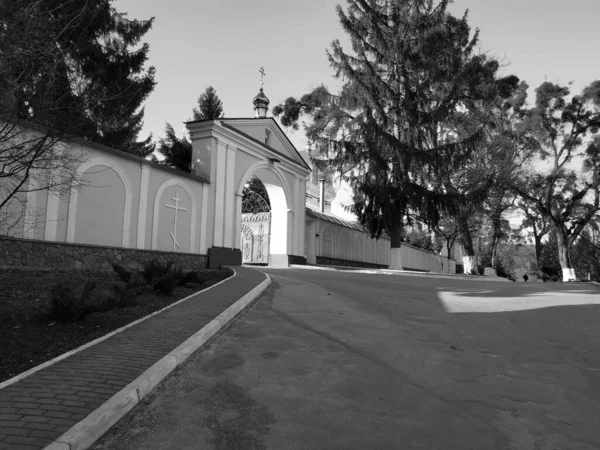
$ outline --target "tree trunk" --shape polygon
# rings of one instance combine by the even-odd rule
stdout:
[[[563,282],[576,281],[574,269],[572,266],[570,257],[569,253],[568,240],[561,229],[557,225],[556,230],[557,243],[559,262],[562,269],[563,278]]]
[[[391,253],[389,269],[398,270],[403,270],[401,253],[402,239],[403,226],[402,215],[399,211],[395,211],[392,220],[392,227],[390,231],[391,245]]]
[[[492,219],[492,246],[491,263],[491,267],[497,268],[497,250],[500,239],[500,235],[501,223],[500,216],[493,216]]]
[[[536,235],[534,235],[535,246],[536,262],[538,269],[539,269],[541,257],[542,250],[542,246],[541,239],[542,241],[542,236]]]

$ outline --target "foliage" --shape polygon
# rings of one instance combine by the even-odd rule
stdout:
[[[592,240],[590,233],[586,230],[584,230],[575,244],[572,253],[572,262],[576,272],[577,277],[582,280],[587,280],[589,275],[592,280],[600,281],[600,246]]]
[[[165,126],[165,138],[160,138],[157,150],[164,158],[161,162],[161,164],[186,172],[190,172],[192,153],[192,145],[185,136],[181,139],[178,138],[172,126],[167,122]]]
[[[416,229],[409,231],[405,233],[404,242],[427,251],[434,251],[434,247],[435,243],[433,241],[430,233]]]
[[[120,265],[115,263],[112,266],[114,271],[117,275],[121,281],[127,284],[130,282],[133,277],[133,273],[129,271]]]
[[[515,189],[522,198],[532,203],[543,218],[551,224],[556,240],[560,264],[562,268],[573,268],[570,252],[578,237],[600,209],[600,135],[597,134],[600,127],[600,79],[584,88],[580,94],[571,96],[569,87],[544,81],[536,90],[536,104],[530,111],[528,124],[530,135],[538,142],[537,155],[541,161],[546,163],[546,170],[540,170],[539,166],[531,168],[529,172],[522,175]]]
[[[539,264],[539,268],[542,273],[542,279],[545,281],[558,281],[561,270],[561,266],[558,255],[558,247],[556,233],[550,233],[547,242],[543,245]]]
[[[523,109],[528,86],[513,76],[504,80],[506,88],[501,95],[483,101],[466,113],[458,111],[451,119],[456,128],[463,134],[477,124],[484,124],[484,135],[469,159],[460,167],[439,178],[439,182],[445,191],[463,195],[461,199],[446,209],[445,214],[455,221],[460,231],[460,240],[467,256],[474,256],[477,251],[474,247],[474,233],[479,233],[484,224],[489,227],[491,259],[489,263],[496,268],[497,249],[500,243],[508,237],[507,233],[510,229],[504,216],[513,207],[515,196],[511,189],[516,174],[520,173],[522,167],[532,156],[534,146],[526,134],[522,132]]]
[[[242,193],[242,213],[250,213],[254,214],[262,212],[270,212],[271,210],[270,200],[266,189],[263,183],[257,178],[253,178],[247,183],[248,187],[245,186]]]
[[[198,99],[198,107],[193,109],[193,120],[210,120],[220,118],[224,115],[222,102],[216,93],[216,91],[212,86],[208,86]]]
[[[450,258],[452,257],[452,249],[455,243],[460,235],[460,228],[457,226],[456,221],[448,217],[443,216],[438,222],[434,228],[436,239],[442,241],[440,247],[440,251],[443,244],[445,245],[445,249],[447,257]]]
[[[581,280],[587,280],[589,273],[591,280],[600,280],[600,246],[592,240],[589,232],[585,229],[573,246],[570,253],[572,264],[575,269],[577,278]],[[543,249],[541,254],[540,267],[543,272],[550,276],[561,272],[561,265],[559,257],[559,252],[556,233],[551,233],[547,242],[543,245]]]
[[[191,143],[185,136],[178,138],[171,124],[167,122],[165,126],[165,137],[160,139],[157,151],[165,158],[161,161],[156,161],[162,164],[184,172],[191,172],[191,168],[193,148]],[[215,119],[223,116],[222,102],[217,95],[215,89],[210,85],[198,99],[198,107],[193,109],[193,120],[200,120]]]
[[[145,279],[142,275],[140,271],[130,271],[119,265],[115,263],[113,266],[113,270],[117,275],[121,281],[125,285],[123,286],[115,285],[114,289],[116,293],[122,293],[121,287],[122,288],[130,292],[134,292],[136,295],[144,291],[144,287],[148,285]]]
[[[154,150],[149,140],[135,142],[142,126],[144,113],[140,106],[155,87],[154,68],[144,69],[149,50],[147,43],[135,48],[152,26],[153,19],[142,21],[126,19],[126,15],[117,11],[110,0],[87,1],[81,0],[15,0],[0,3],[0,45],[0,92],[3,114],[76,135],[141,156],[146,156]]]
[[[326,161],[315,160],[316,164],[334,166],[354,190],[354,211],[373,236],[378,237],[385,229],[390,231],[393,248],[399,247],[405,220],[410,221],[408,214],[415,213],[433,225],[438,221],[440,208],[450,208],[464,200],[464,193],[447,191],[436,181],[463,166],[484,136],[479,125],[458,129],[452,120],[458,110],[469,111],[480,101],[510,95],[515,78],[496,80],[498,62],[483,55],[474,55],[479,33],[471,35],[466,15],[458,19],[447,12],[448,1],[435,2],[431,0],[375,2],[350,0],[348,10],[337,9],[341,24],[350,37],[354,54],[345,53],[339,41],[334,41],[328,56],[337,76],[345,81],[338,96],[331,95],[323,85],[298,100],[291,97],[273,110],[285,127],[296,124],[301,114],[307,114],[312,121],[307,127],[307,136]],[[487,186],[483,183],[468,192],[470,198],[483,197]]]
[[[172,272],[174,266],[173,262],[169,262],[163,263],[155,259],[154,259],[144,264],[142,271],[143,277],[147,283],[152,283],[152,282],[165,276]]]
[[[95,281],[89,280],[85,285],[80,295],[76,296],[72,288],[63,283],[59,283],[51,288],[51,303],[50,316],[54,319],[61,322],[72,322],[81,319],[84,315],[90,311],[90,298],[91,294],[97,285]]]
[[[517,207],[524,217],[519,227],[519,231],[530,228],[531,232],[527,234],[532,237],[535,245],[535,250],[537,265],[540,266],[541,262],[542,244],[542,240],[551,230],[549,222],[547,218],[540,214],[536,208],[535,204],[530,201],[521,199]]]
[[[67,150],[61,142],[79,137],[98,142],[144,157],[153,151],[150,137],[143,142],[135,142],[142,126],[143,112],[139,107],[154,87],[154,68],[144,69],[149,47],[134,48],[152,25],[152,21],[129,20],[111,5],[112,1],[11,0],[0,2],[0,127],[0,202],[2,233],[22,219],[26,191],[46,190],[58,195],[68,194],[72,186],[78,186],[76,170],[83,157]]]
[[[514,269],[523,265],[518,251],[519,246],[511,243],[503,242],[498,244],[498,253],[497,251],[495,266],[492,266],[492,258],[493,254],[491,250],[491,241],[490,244],[482,253],[478,255],[477,274],[483,275],[486,267],[494,267],[498,276],[511,279],[513,282],[516,278]]]

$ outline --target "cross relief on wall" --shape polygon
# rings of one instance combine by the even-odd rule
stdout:
[[[187,211],[187,209],[179,206],[179,202],[183,201],[178,196],[178,191],[176,191],[176,196],[171,198],[175,203],[174,205],[164,204],[168,208],[174,209],[173,230],[170,230],[169,233],[173,241],[173,252],[174,252],[181,247],[177,241],[177,233],[178,211]]]

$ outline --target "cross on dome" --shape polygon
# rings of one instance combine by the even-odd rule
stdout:
[[[255,113],[255,118],[266,118],[267,114],[268,108],[270,101],[266,96],[263,91],[264,83],[264,77],[267,76],[263,66],[258,70],[261,76],[260,85],[260,90],[258,94],[254,97],[253,102]]]

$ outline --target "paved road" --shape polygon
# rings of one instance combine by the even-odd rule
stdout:
[[[600,291],[591,284],[488,283],[414,277],[373,275],[289,269],[269,271],[274,282],[265,295],[235,325],[194,357],[95,446],[95,450],[180,449],[478,449],[547,449],[592,450],[600,447]]]

